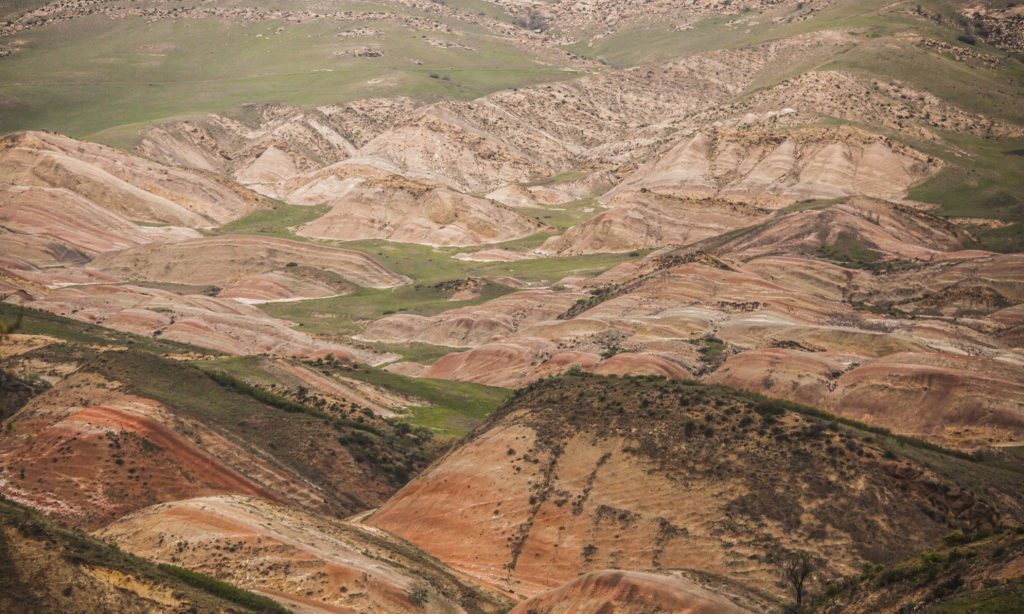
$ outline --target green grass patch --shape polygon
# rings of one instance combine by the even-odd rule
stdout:
[[[260,306],[270,315],[298,323],[303,331],[321,334],[353,335],[361,330],[365,322],[379,319],[388,315],[407,313],[425,316],[434,315],[453,308],[479,304],[511,292],[512,288],[494,283],[486,283],[479,297],[465,301],[450,301],[445,289],[435,286],[409,285],[388,289],[361,288],[350,294],[343,296],[292,302],[268,303]]]
[[[21,322],[17,332],[22,334],[45,335],[73,343],[124,346],[129,348],[161,354],[182,353],[188,352],[213,355],[218,353],[211,350],[207,350],[171,341],[125,333],[45,312],[0,302],[0,321],[10,321],[18,317],[20,312]]]
[[[430,406],[426,407],[411,407],[407,410],[411,413],[401,419],[411,425],[428,429],[442,439],[455,439],[463,437],[471,431],[490,414],[493,409],[486,410],[481,406],[475,411],[460,410],[447,407]]]
[[[861,29],[874,28],[879,32],[895,33],[908,28],[908,20],[897,13],[884,14],[882,10],[886,3],[882,0],[869,0],[864,2],[836,3],[822,9],[811,18],[790,23],[774,23],[772,17],[797,13],[797,8],[789,6],[758,13],[748,12],[741,15],[714,15],[695,22],[690,30],[675,30],[672,23],[641,22],[601,38],[593,44],[589,44],[585,36],[578,37],[579,42],[569,46],[570,50],[585,56],[602,59],[617,68],[664,61],[673,58],[712,50],[743,47],[823,29]],[[756,23],[733,24],[738,19],[753,19]]]
[[[268,386],[277,383],[283,383],[264,368],[264,359],[254,356],[226,356],[210,360],[194,361],[190,364],[207,373],[215,371],[228,375],[236,379],[251,383]]]
[[[605,209],[599,205],[593,197],[563,204],[537,207],[531,207],[517,208],[515,211],[534,218],[561,231],[587,221]]]
[[[461,252],[471,252],[486,248],[515,246],[515,242],[459,248],[437,248],[421,245],[374,240],[332,242],[336,246],[362,251],[373,256],[393,271],[406,275],[420,284],[427,285],[472,276],[511,276],[528,282],[553,283],[568,275],[596,275],[618,264],[641,256],[624,254],[598,254],[581,256],[541,258],[511,262],[477,262],[457,260],[452,256]]]
[[[542,258],[512,262],[472,262],[457,260],[452,256],[466,249],[442,248],[374,240],[331,243],[371,255],[391,270],[409,277],[417,284],[388,289],[362,288],[344,296],[288,302],[262,304],[261,308],[270,315],[296,322],[304,331],[320,334],[350,336],[358,333],[366,323],[392,314],[403,313],[428,316],[456,308],[480,304],[513,291],[510,287],[489,281],[478,298],[465,301],[450,301],[448,292],[437,284],[469,277],[511,277],[536,284],[552,284],[569,275],[591,276],[599,274],[620,263],[642,257],[647,251],[639,251],[626,254],[599,254],[579,256]]]
[[[360,380],[411,398],[413,403],[405,409],[410,413],[399,418],[402,422],[429,429],[436,435],[447,438],[462,436],[492,412],[508,398],[512,391],[505,389],[464,382],[409,377],[362,365],[326,365],[316,365],[319,372],[327,371],[340,377]],[[317,410],[266,391],[252,384],[268,385],[282,382],[265,369],[258,357],[226,357],[221,359],[198,361],[193,364],[227,389],[240,393],[286,412],[306,414],[323,419],[334,419]],[[367,424],[349,424],[355,429],[378,433]],[[444,348],[444,354],[451,349]]]
[[[442,437],[461,437],[492,413],[512,395],[511,390],[466,382],[407,377],[371,367],[359,366],[353,369],[342,371],[341,375],[364,381],[398,392],[426,400],[431,406],[409,407],[411,414],[401,419],[412,425],[425,427]]]
[[[309,240],[294,233],[289,229],[312,221],[326,214],[330,208],[326,206],[308,206],[290,205],[277,201],[271,208],[256,211],[244,217],[217,228],[213,233],[219,235],[232,234],[270,236],[295,240]]]
[[[723,357],[724,353],[727,348],[726,344],[719,339],[712,337],[703,340],[703,343],[699,351],[702,357],[705,362],[714,363],[718,361]]]
[[[855,236],[841,232],[831,244],[823,245],[818,250],[821,257],[837,262],[847,267],[869,269],[879,261],[881,254],[860,242]]]
[[[402,356],[403,360],[429,365],[446,355],[453,352],[463,351],[464,348],[459,348],[415,342],[411,343],[377,343],[368,343],[377,351],[394,353]]]
[[[935,151],[948,164],[934,176],[909,190],[910,198],[940,205],[937,213],[942,215],[1019,220],[1024,219],[1024,157],[1011,154],[1013,150],[1024,145],[1024,139],[1004,140],[988,140],[960,135],[946,135],[946,139],[959,151]]]
[[[424,101],[445,98],[471,99],[499,89],[567,78],[573,75],[550,63],[553,57],[532,57],[520,48],[459,21],[452,22],[461,42],[474,50],[435,47],[405,26],[377,20],[338,22],[317,19],[300,23],[270,20],[248,24],[213,18],[162,20],[153,23],[141,18],[111,19],[98,15],[50,25],[17,34],[26,47],[0,63],[0,83],[4,83],[5,104],[0,112],[0,131],[32,128],[56,130],[73,136],[128,147],[136,142],[139,128],[155,121],[230,110],[251,102],[277,102],[307,107],[375,96],[407,95]],[[396,7],[352,2],[323,10],[394,11]],[[379,36],[340,38],[338,32],[362,27],[380,30]],[[381,50],[382,57],[358,57],[351,52],[368,46]],[[447,76],[448,80],[431,78],[431,73]],[[442,33],[429,32],[428,36],[445,37]]]
[[[980,614],[1003,613],[1019,613],[1024,612],[1024,586],[1018,585],[1012,586],[1005,586],[969,592],[955,597],[946,602],[928,607],[921,611],[929,614]]]
[[[526,185],[531,186],[549,186],[557,184],[570,182],[581,178],[585,176],[584,172],[576,170],[568,170],[553,175],[532,180]]]

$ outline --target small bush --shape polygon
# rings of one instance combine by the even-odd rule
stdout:
[[[785,407],[779,402],[769,399],[765,399],[757,402],[753,407],[754,411],[763,417],[769,416],[776,417],[783,415],[786,411]]]
[[[423,587],[417,587],[409,593],[408,598],[411,604],[418,607],[422,607],[427,603],[429,596],[427,589]]]
[[[944,536],[943,540],[946,545],[950,547],[966,543],[970,540],[960,531],[958,530],[950,533]]]

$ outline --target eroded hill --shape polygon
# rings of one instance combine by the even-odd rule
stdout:
[[[108,544],[43,518],[33,511],[4,499],[0,500],[0,606],[6,611],[52,611],[75,612],[115,611],[122,612],[184,612],[200,610],[230,612],[286,612],[273,601],[215,580],[174,567],[160,566],[126,554]]]
[[[0,493],[165,565],[157,570],[90,558],[34,516],[3,527],[0,555],[14,600],[0,609],[202,610],[276,606],[263,600],[225,605],[177,581],[253,598],[176,566],[207,573],[300,611],[774,611],[788,604],[779,567],[803,550],[813,565],[810,608],[838,611],[958,610],[970,601],[1011,610],[1020,600],[1016,531],[1022,518],[1020,452],[1024,434],[1024,215],[1024,127],[1021,10],[1001,0],[624,1],[388,0],[290,3],[18,0],[0,10],[0,128],[24,130],[0,138]]]
[[[396,533],[464,573],[520,595],[533,596],[586,572],[608,568],[643,570],[685,568],[721,575],[782,597],[778,582],[780,561],[791,551],[811,551],[824,575],[851,575],[865,563],[892,562],[933,545],[955,530],[966,534],[1019,525],[1022,511],[1019,489],[1021,474],[871,433],[787,406],[721,388],[650,378],[611,378],[572,376],[530,385],[455,450],[447,454],[374,513],[369,523]],[[464,537],[455,544],[447,537],[455,533]]]

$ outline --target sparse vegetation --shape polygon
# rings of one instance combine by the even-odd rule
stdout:
[[[411,604],[417,607],[424,607],[427,603],[429,599],[429,593],[425,587],[416,587],[410,592],[408,597]]]
[[[239,607],[246,611],[277,614],[289,611],[274,601],[201,574],[169,565],[152,563],[126,553],[114,545],[102,542],[82,532],[49,520],[19,504],[0,496],[0,589],[0,607],[8,611],[28,611],[20,608],[54,609],[62,606],[62,600],[73,599],[83,608],[87,608],[93,595],[88,583],[78,583],[77,594],[47,583],[61,580],[61,570],[52,563],[33,569],[34,561],[11,558],[6,531],[15,531],[26,541],[37,545],[39,559],[52,558],[63,561],[67,572],[85,568],[110,569],[159,586],[171,586],[178,597],[192,602],[192,607],[201,610],[216,610]],[[152,605],[144,596],[136,596],[136,603]],[[18,576],[31,577],[31,587],[18,580]]]
[[[512,393],[507,389],[492,387],[471,383],[406,377],[370,367],[359,366],[342,372],[346,376],[376,384],[427,401],[431,405],[408,408],[410,415],[401,418],[415,426],[427,428],[441,437],[461,437],[470,431],[479,423],[494,412]]]
[[[880,253],[873,249],[860,243],[855,237],[842,233],[836,238],[834,243],[822,246],[818,251],[821,257],[835,261],[847,267],[870,269],[880,260]]]
[[[0,77],[11,100],[33,102],[12,104],[0,112],[0,129],[6,131],[41,125],[78,137],[129,147],[137,142],[139,129],[148,123],[170,117],[236,109],[244,103],[272,101],[311,106],[380,95],[406,95],[425,100],[447,95],[470,99],[492,91],[567,76],[560,67],[541,64],[521,48],[471,29],[459,28],[472,50],[459,48],[441,49],[410,35],[408,25],[371,23],[381,32],[375,43],[379,57],[368,59],[353,53],[339,56],[338,23],[328,19],[307,19],[297,23],[278,19],[258,20],[253,24],[210,16],[191,19],[188,28],[178,27],[176,19],[79,20],[60,37],[52,37],[46,28],[20,33],[31,50],[6,57],[0,69]],[[168,52],[154,54],[143,51],[155,41],[175,44]],[[428,77],[442,69],[453,78],[452,83]],[[395,76],[375,86],[371,80],[384,73]],[[106,82],[102,95],[93,85]],[[49,74],[51,79],[38,80],[40,74]],[[408,57],[418,58],[420,65],[409,62]],[[363,24],[352,18],[349,27]]]
[[[860,609],[885,610],[900,604],[921,611],[949,614],[965,614],[975,612],[1019,612],[1024,601],[1024,586],[1019,578],[1002,578],[1000,573],[1010,561],[1019,561],[1024,554],[1024,543],[1014,530],[993,535],[957,540],[957,544],[943,550],[923,552],[918,556],[890,565],[867,565],[858,577],[844,578],[831,583],[828,591],[814,599],[811,605],[814,611],[832,611],[855,603]]]
[[[88,364],[87,368],[115,381],[125,382],[141,394],[160,401],[176,411],[226,431],[271,454],[278,462],[315,483],[330,485],[329,499],[339,514],[350,513],[367,506],[353,484],[362,479],[397,489],[432,459],[432,453],[421,434],[400,429],[389,422],[358,411],[328,412],[259,388],[226,373],[209,374],[195,367],[141,352],[106,352]],[[368,471],[348,465],[345,460],[348,454]],[[208,365],[205,361],[200,364],[216,372],[215,362]]]
[[[287,614],[288,609],[267,598],[239,588],[201,573],[168,564],[162,563],[157,566],[162,571],[208,593],[239,605],[256,612],[265,612],[277,614]]]
[[[565,312],[559,315],[557,319],[566,320],[574,318],[580,314],[596,306],[621,294],[624,290],[613,284],[600,286],[591,290],[588,296],[578,300]]]
[[[106,536],[124,514],[199,495],[275,508],[267,523],[304,509],[338,530],[323,548],[353,549],[352,571],[307,575],[313,583],[290,595],[308,560],[218,571],[251,545],[227,540],[197,548],[200,537],[158,534],[176,554],[153,565],[0,497],[0,611],[131,610],[165,607],[182,611],[288,611],[273,601],[195,570],[215,571],[286,603],[388,609],[499,611],[512,606],[509,596],[555,579],[536,577],[551,559],[551,572],[641,569],[716,589],[705,563],[740,588],[725,593],[739,603],[748,597],[741,583],[773,594],[757,603],[791,611],[1024,612],[1024,447],[1019,442],[1020,260],[975,251],[1024,252],[1024,59],[1021,8],[1008,1],[892,3],[888,0],[669,2],[510,2],[504,0],[207,3],[12,0],[0,9],[0,130],[48,130],[135,150],[137,157],[54,135],[7,136],[0,161],[0,283],[17,293],[0,304],[0,491]],[[144,254],[200,235],[220,248],[231,274]],[[464,451],[489,454],[489,464],[462,463],[508,480],[466,480],[441,469]],[[449,569],[446,538],[483,535],[487,549]],[[462,536],[442,536],[436,553],[418,540],[450,520],[482,514]],[[344,247],[371,256],[391,277],[360,257],[314,267],[304,254]],[[303,242],[294,253],[252,239],[249,254],[224,236],[257,235]],[[399,374],[439,374],[512,386],[567,367],[564,374],[514,389]],[[439,499],[451,488],[455,505],[406,506],[409,492]],[[844,414],[701,381],[726,383],[813,402]],[[649,376],[596,377],[630,370],[699,378],[701,382]],[[430,512],[444,518],[423,531],[402,532]],[[376,585],[360,558],[398,581]],[[393,535],[373,521],[397,509]],[[387,237],[420,243],[302,237]],[[563,549],[545,559],[532,540]],[[103,599],[90,603],[88,591],[107,581]],[[201,350],[169,339],[184,339],[221,349]],[[139,534],[116,537],[127,551]]]

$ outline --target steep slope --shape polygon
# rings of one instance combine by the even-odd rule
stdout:
[[[612,209],[545,242],[541,252],[570,254],[616,251],[691,243],[764,221],[771,212],[803,200],[845,199],[855,195],[891,199],[904,198],[909,187],[934,172],[940,163],[932,158],[889,139],[847,127],[820,129],[792,127],[786,130],[717,130],[683,137],[665,153],[640,167],[599,199]]]
[[[211,578],[180,574],[181,570],[158,566],[126,554],[102,542],[54,523],[17,504],[0,497],[0,609],[10,612],[31,612],[56,611],[83,614],[100,611],[135,613],[207,611],[236,612],[286,612],[273,601],[216,581]]]
[[[46,266],[81,263],[100,253],[118,250],[154,242],[186,240],[200,236],[194,230],[178,227],[152,227],[138,225],[66,189],[18,186],[0,188],[0,241],[7,257],[17,257],[38,265]]]
[[[530,176],[546,174],[547,167],[531,156],[531,152],[506,141],[484,129],[473,124],[443,105],[433,105],[420,110],[412,117],[373,139],[361,149],[361,154],[387,159],[404,171],[426,175],[438,181],[447,182],[454,188],[471,192],[477,192],[496,187],[502,183],[526,181]]]
[[[550,238],[537,250],[539,254],[565,256],[610,252],[623,252],[677,245],[687,245],[767,220],[771,212],[765,208],[713,198],[691,199],[682,200],[641,189],[618,204],[586,221],[570,228],[560,235]]]
[[[31,308],[139,335],[163,338],[224,353],[246,355],[263,353],[297,357],[333,356],[345,360],[359,360],[373,364],[389,361],[393,356],[316,338],[293,328],[291,322],[270,317],[258,308],[233,299],[212,297],[201,294],[179,294],[171,291],[126,284],[111,286],[113,279],[75,280],[72,284],[62,283],[52,290],[31,287],[32,294],[11,293],[7,298]],[[29,284],[17,284],[14,288],[23,287]],[[253,296],[251,290],[242,296]]]
[[[1024,601],[1024,544],[1019,534],[1004,533],[975,540],[960,534],[947,536],[945,547],[923,553],[919,556],[887,567],[879,566],[865,570],[860,576],[846,579],[837,585],[834,594],[819,596],[814,605],[815,611],[864,613],[875,612],[888,614],[907,610],[933,612],[977,611],[986,612],[1017,612]]]
[[[942,257],[941,252],[956,251],[971,241],[970,234],[949,221],[912,208],[875,199],[853,198],[832,206],[814,207],[774,217],[756,229],[712,242],[717,252],[744,259],[767,255],[785,254],[818,255],[847,264],[863,266],[890,260],[929,260]]]
[[[325,106],[309,111],[282,105],[248,105],[238,119],[214,114],[199,119],[178,121],[150,128],[145,131],[137,150],[148,158],[164,163],[231,175],[240,183],[265,194],[276,195],[277,184],[294,176],[333,164],[354,155],[359,147],[409,113],[414,106],[410,98],[399,98],[362,100],[342,105]]]
[[[511,610],[510,614],[542,613],[547,614],[573,613],[586,614],[606,613],[611,614],[640,614],[646,612],[675,612],[683,614],[705,614],[722,613],[737,614],[751,611],[718,594],[707,590],[688,578],[640,572],[618,571],[604,571],[585,574],[556,589],[524,601]]]
[[[335,515],[348,515],[380,503],[425,463],[428,455],[419,436],[350,406],[332,405],[319,410],[250,387],[226,375],[209,375],[193,367],[142,351],[102,353],[75,344],[49,346],[18,356],[38,373],[70,373],[7,419],[0,441],[0,491],[10,497],[80,526],[96,529],[134,510],[158,503],[199,496],[231,493],[251,495]]]
[[[776,133],[762,130],[746,131],[723,130],[684,136],[667,152],[641,167],[603,197],[608,203],[626,199],[630,193],[643,190],[679,199],[716,197],[772,208],[778,208],[800,200],[839,198],[860,195],[888,198],[900,197],[910,185],[929,173],[928,157],[898,143],[855,129],[841,127],[832,129],[799,129]]]
[[[199,228],[213,227],[241,217],[263,206],[262,197],[218,177],[165,166],[105,146],[75,140],[56,134],[40,132],[28,132],[9,135],[0,140],[0,173],[9,184],[68,189],[104,209],[133,221]]]
[[[508,599],[473,586],[412,546],[382,532],[302,512],[256,498],[225,496],[193,499],[158,505],[127,516],[101,530],[97,534],[142,557],[195,569],[271,597],[301,611],[386,613],[414,611],[435,612],[498,612],[508,608]]]
[[[397,173],[397,169],[378,160],[360,158],[340,163],[294,179],[280,189],[289,202],[302,205],[327,204],[332,208],[325,216],[299,227],[298,234],[315,238],[345,240],[366,239],[386,239],[392,241],[447,246],[458,246],[500,242],[531,235],[545,228],[541,223],[497,202],[459,192],[417,176],[407,177]]]
[[[533,596],[588,571],[612,568],[631,570],[687,568],[718,574],[781,596],[777,583],[780,557],[795,550],[810,550],[823,574],[850,574],[864,562],[889,562],[934,545],[953,529],[968,533],[1021,522],[1022,504],[1018,490],[1024,475],[880,437],[725,389],[655,379],[572,376],[530,386],[453,451],[442,458],[374,513],[368,523],[400,535],[460,571],[523,596]]]
[[[371,288],[389,288],[408,283],[407,279],[392,272],[371,257],[361,252],[268,237],[230,235],[203,238],[135,249],[126,249],[95,259],[92,266],[127,279],[199,285],[236,283],[247,277],[272,272],[294,276],[319,271],[323,282],[339,281]]]

